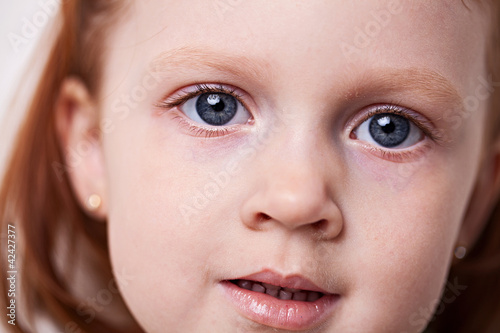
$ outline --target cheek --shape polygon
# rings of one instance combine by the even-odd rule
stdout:
[[[451,168],[447,155],[440,152],[431,152],[422,160],[404,164],[382,162],[361,154],[351,156],[349,188],[345,190],[345,237],[349,240],[348,261],[358,263],[359,272],[352,277],[353,291],[358,297],[351,298],[354,307],[361,311],[367,323],[391,324],[396,328],[407,327],[413,331],[425,326],[439,300],[442,287],[445,282],[456,239],[473,182],[475,165],[471,163]],[[399,314],[396,319],[394,312]]]
[[[186,318],[202,311],[208,282],[205,277],[212,256],[219,251],[221,245],[215,241],[224,231],[219,229],[221,212],[231,204],[231,194],[224,190],[228,173],[222,173],[232,156],[227,154],[209,158],[190,149],[183,142],[182,136],[172,130],[162,128],[163,123],[151,124],[148,120],[131,118],[109,136],[107,143],[109,179],[109,240],[112,264],[115,271],[125,270],[135,277],[122,291],[127,304],[143,325],[152,331],[161,331],[161,325],[173,327],[180,324],[178,318]],[[166,299],[157,295],[169,295]],[[157,319],[161,311],[161,320]],[[154,328],[148,325],[160,325]]]

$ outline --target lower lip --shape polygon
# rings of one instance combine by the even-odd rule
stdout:
[[[339,297],[338,295],[326,295],[313,302],[306,302],[290,300],[281,300],[266,294],[244,289],[228,281],[222,281],[221,283],[226,295],[232,303],[242,315],[258,323],[269,326],[274,328],[292,330],[303,330],[312,328],[326,320],[332,313]]]

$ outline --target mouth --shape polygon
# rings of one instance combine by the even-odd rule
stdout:
[[[234,284],[243,289],[250,290],[256,292],[263,293],[278,299],[283,300],[292,300],[306,302],[313,302],[326,295],[320,292],[302,289],[297,289],[284,287],[277,285],[270,284],[262,282],[248,280],[242,279],[228,281]]]
[[[307,279],[299,275],[284,277],[269,270],[265,270],[261,272],[240,278],[224,280],[220,282],[226,296],[240,314],[254,322],[274,328],[290,330],[303,330],[312,328],[323,323],[330,317],[340,296],[322,289]]]

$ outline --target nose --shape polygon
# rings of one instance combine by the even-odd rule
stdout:
[[[246,226],[253,230],[261,230],[270,225],[278,225],[290,231],[294,230],[305,229],[313,230],[322,239],[333,239],[341,233],[343,226],[343,217],[340,209],[333,199],[333,194],[329,185],[329,180],[333,175],[318,163],[310,156],[297,157],[295,153],[294,159],[280,158],[267,160],[266,166],[253,181],[253,192],[243,204],[241,211],[241,219]]]

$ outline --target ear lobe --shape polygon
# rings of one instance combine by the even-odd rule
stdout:
[[[480,170],[479,170],[477,182],[471,197],[469,204],[457,241],[458,245],[463,245],[469,248],[473,247],[480,235],[500,198],[500,136],[488,152],[487,151]]]
[[[99,118],[97,106],[90,95],[87,88],[83,82],[76,78],[66,78],[62,83],[56,107],[56,128],[59,140],[64,156],[64,165],[77,200],[81,207],[91,216],[99,220],[106,220],[106,189],[105,168],[99,128]],[[102,204],[95,209],[89,209],[87,201],[93,194],[97,194],[102,200]]]

